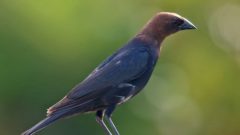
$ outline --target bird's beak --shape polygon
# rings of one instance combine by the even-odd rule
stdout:
[[[197,29],[197,27],[192,23],[188,20],[184,18],[184,23],[181,25],[179,27],[180,30],[184,30],[193,29]]]

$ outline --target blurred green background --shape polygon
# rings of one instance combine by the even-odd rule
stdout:
[[[119,107],[114,114],[113,119],[122,135],[240,135],[240,129],[240,0],[211,0],[207,1],[201,0],[123,0],[120,1],[112,0],[87,1],[79,0],[42,0],[38,1],[26,0],[0,0],[0,135],[17,135],[45,117],[45,110],[60,99],[74,86],[82,80],[104,59],[124,44],[139,31],[142,26],[156,13],[160,11],[168,11],[175,12],[189,19],[198,27],[198,31],[188,31],[180,32],[166,39],[160,58],[150,81],[145,90],[129,102]],[[103,131],[95,121],[94,114],[89,114],[59,121],[38,134],[41,135],[104,135]]]

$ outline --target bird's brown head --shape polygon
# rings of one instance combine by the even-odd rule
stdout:
[[[191,22],[186,19],[175,13],[165,12],[161,12],[157,14],[144,26],[144,27],[140,33],[142,35],[150,36],[151,37],[155,39],[160,40],[162,41],[165,37],[176,32],[183,30],[196,29],[196,28]]]

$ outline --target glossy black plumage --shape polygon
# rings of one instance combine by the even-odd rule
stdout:
[[[78,85],[61,101],[49,109],[49,115],[56,112],[61,111],[61,108],[67,106],[68,102],[71,103],[71,107],[74,104],[70,101],[72,100],[75,102],[78,100],[82,100],[83,97],[85,101],[94,100],[91,102],[96,102],[96,100],[103,100],[97,102],[103,106],[107,106],[110,104],[118,104],[118,102],[114,103],[112,99],[110,101],[109,99],[112,95],[107,94],[109,93],[116,94],[112,96],[116,97],[120,86],[125,83],[129,83],[136,86],[135,90],[136,92],[141,89],[148,79],[151,73],[157,59],[157,51],[150,46],[143,42],[139,39],[135,39],[131,41],[124,47],[118,51],[112,56],[110,57],[96,68],[83,82]],[[136,83],[141,80],[142,85]],[[94,96],[95,100],[91,97]],[[84,110],[87,111],[93,111],[91,110]],[[98,109],[98,107],[95,108]],[[121,90],[122,92],[122,87]],[[63,101],[68,101],[66,102]]]
[[[138,34],[123,47],[117,51],[98,66],[87,78],[74,88],[60,101],[48,109],[48,114],[46,118],[33,127],[22,134],[23,135],[30,135],[45,127],[58,119],[81,113],[92,112],[97,112],[97,121],[103,128],[107,134],[111,135],[111,133],[106,126],[102,119],[105,114],[115,134],[119,134],[111,119],[111,115],[116,106],[125,102],[137,94],[147,83],[152,73],[158,58],[160,46],[165,37],[180,30],[187,29],[191,29],[195,28],[192,24],[174,13],[159,13],[144,27],[142,31]]]

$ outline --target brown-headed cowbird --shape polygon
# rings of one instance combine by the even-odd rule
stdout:
[[[164,12],[160,12],[153,17],[143,28],[139,33],[124,46],[115,52],[113,55],[109,57],[103,62],[84,80],[70,91],[64,98],[48,109],[47,113],[47,117],[31,128],[23,133],[21,135],[31,135],[51,124],[57,120],[63,118],[77,114],[81,114],[89,112],[96,112],[96,120],[108,135],[113,135],[103,121],[104,115],[109,123],[115,135],[120,135],[112,121],[111,116],[116,106],[121,104],[127,101],[143,89],[150,77],[158,59],[161,44],[166,37],[178,31],[189,29],[197,29],[194,25],[186,19],[174,13]]]

